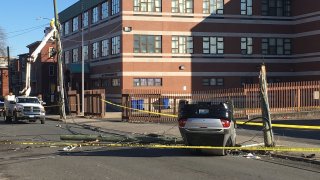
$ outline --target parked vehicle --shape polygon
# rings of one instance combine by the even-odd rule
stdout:
[[[186,101],[180,101],[179,106],[179,129],[183,139],[186,145],[191,146],[211,146],[228,147],[235,146],[236,142],[236,131],[235,124],[233,116],[233,109],[232,104],[227,102],[216,104],[209,102],[201,102],[190,104]],[[222,149],[212,150],[200,150],[203,151],[212,153],[216,155],[226,155],[228,150]]]
[[[4,109],[4,99],[1,95],[0,100],[0,115],[3,115]]]
[[[45,110],[42,104],[46,104],[44,103],[40,103],[39,98],[35,97],[18,96],[13,99],[7,98],[7,100],[5,100],[4,117],[5,121],[8,122],[14,121],[15,122],[22,120],[28,120],[31,122],[35,122],[36,120],[40,120],[41,124],[45,124]]]

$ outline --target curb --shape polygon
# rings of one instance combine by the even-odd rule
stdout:
[[[320,161],[318,160],[313,159],[309,159],[301,157],[297,157],[292,155],[287,155],[281,154],[271,153],[271,157],[278,157],[276,158],[286,159],[294,161],[298,161],[305,162],[317,165],[320,165]]]

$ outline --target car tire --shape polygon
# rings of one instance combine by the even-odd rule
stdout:
[[[40,120],[41,124],[45,124],[45,118],[44,118]]]

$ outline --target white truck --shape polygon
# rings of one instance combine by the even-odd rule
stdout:
[[[30,81],[31,71],[31,64],[35,62],[42,49],[44,48],[46,44],[50,39],[53,40],[57,32],[57,31],[54,25],[54,19],[50,23],[50,32],[46,34],[42,41],[39,45],[27,59],[26,66],[26,71],[25,88],[20,92],[21,96],[15,97],[14,95],[10,94],[5,98],[4,109],[3,113],[5,121],[10,122],[12,121],[16,122],[20,120],[24,120],[35,121],[39,119],[41,121],[41,125],[45,123],[45,110],[43,106],[44,103],[37,98],[38,97],[33,97],[29,96],[31,91]]]
[[[41,124],[45,124],[45,110],[42,104],[37,97],[30,97],[22,96],[14,97],[14,95],[9,95],[5,98],[4,109],[4,113],[3,111],[4,119],[7,123],[8,122],[14,121],[15,123],[21,120],[27,120],[30,122],[34,122],[38,120],[40,120]]]

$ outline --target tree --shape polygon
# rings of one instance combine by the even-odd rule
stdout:
[[[0,57],[4,57],[8,56],[6,54],[6,35],[3,29],[0,27]]]

